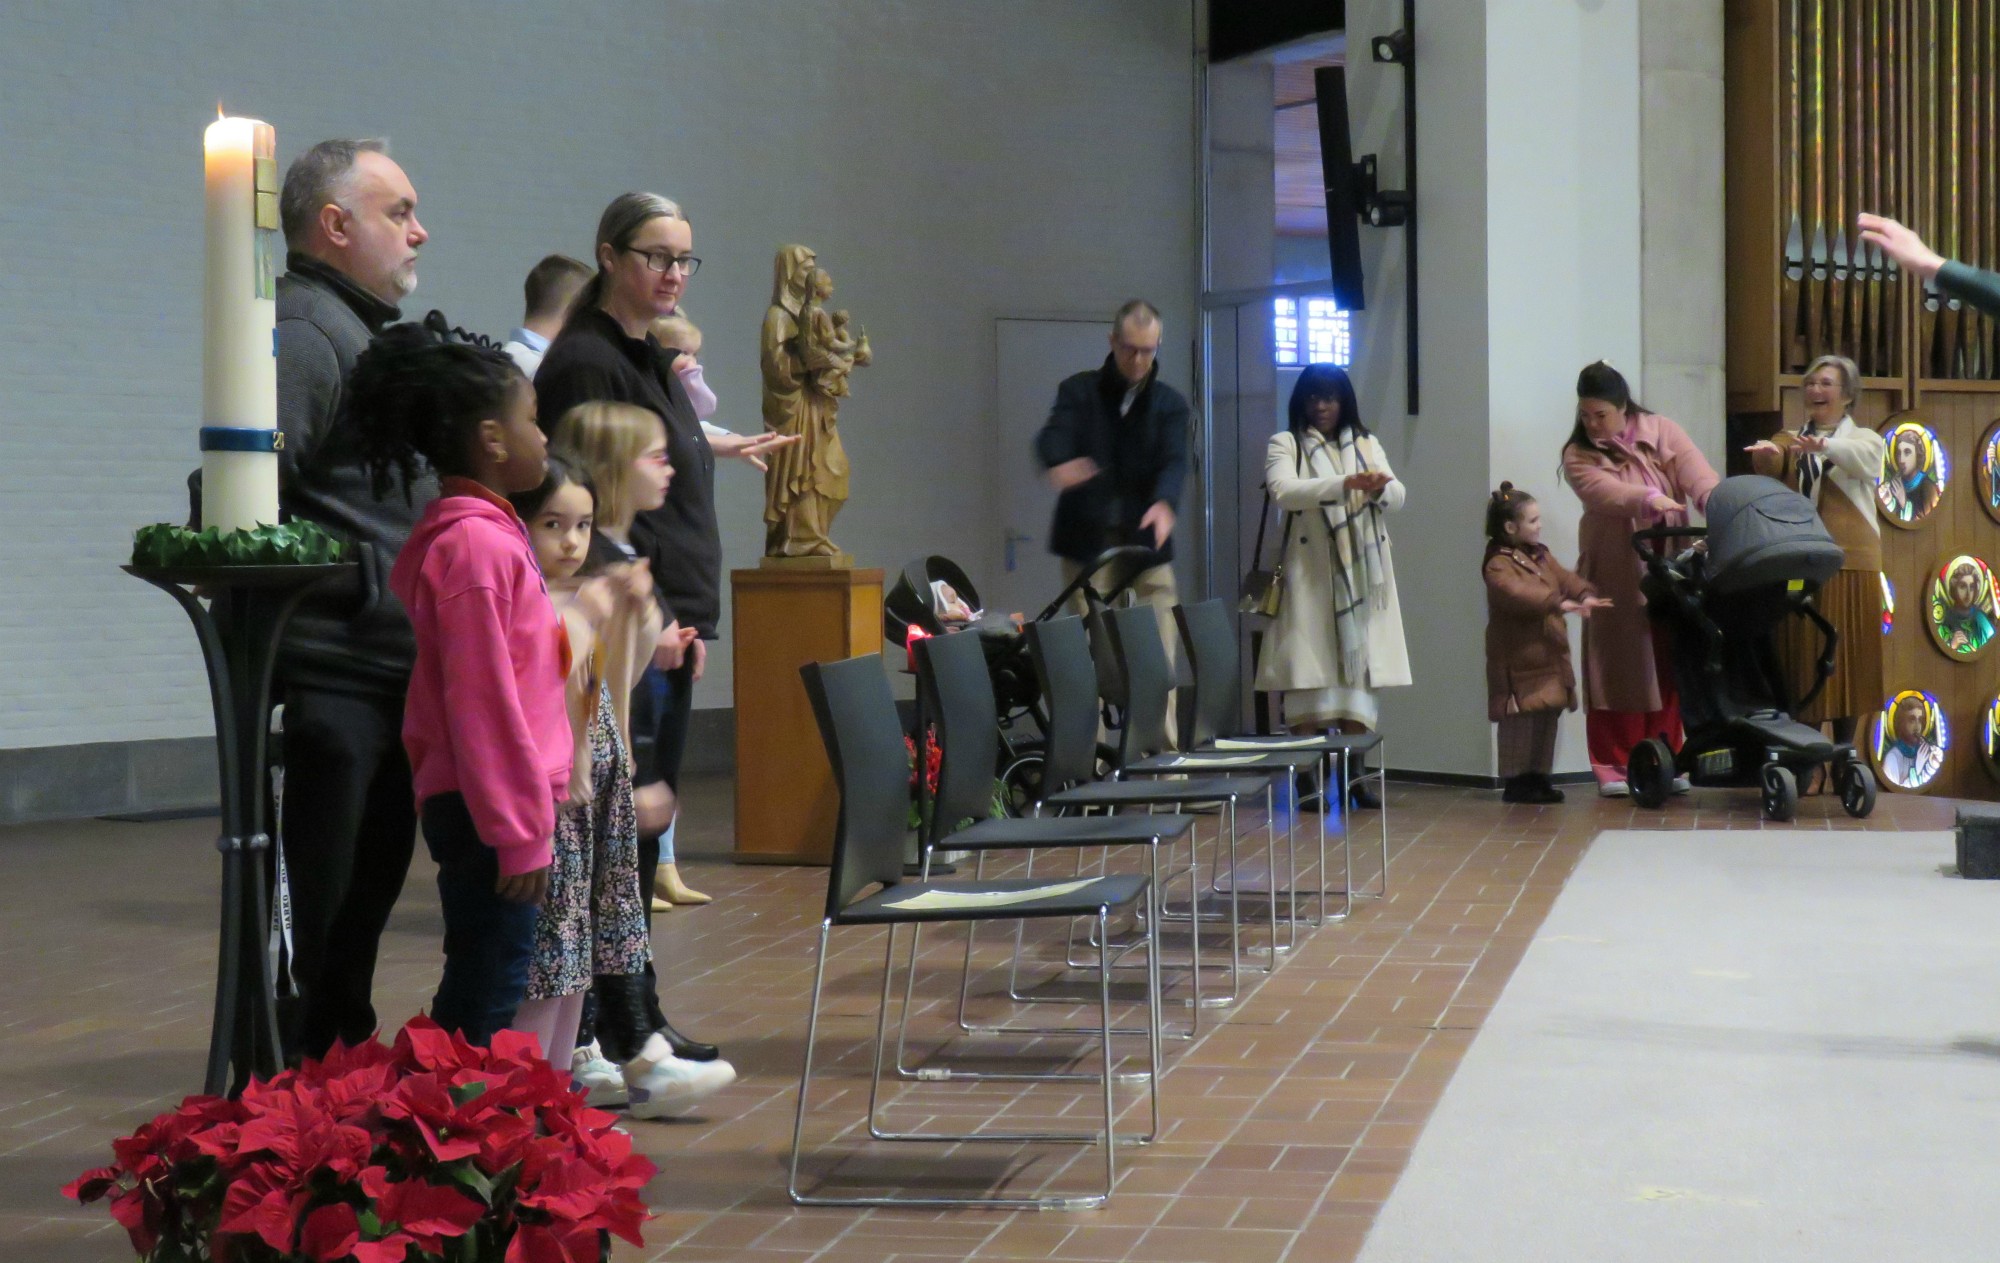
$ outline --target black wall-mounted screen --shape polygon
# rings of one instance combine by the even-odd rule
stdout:
[[[1355,176],[1343,66],[1318,67],[1314,74],[1317,116],[1323,173],[1333,296],[1343,310],[1358,311],[1365,309],[1364,281],[1360,251],[1359,219],[1361,194]]]
[[[1209,61],[1221,62],[1311,36],[1345,29],[1344,0],[1209,0]]]

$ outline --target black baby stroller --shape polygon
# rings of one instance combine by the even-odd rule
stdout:
[[[982,611],[978,594],[965,570],[947,558],[934,555],[908,563],[884,597],[884,635],[892,644],[907,647],[913,637],[971,633],[979,636],[992,680],[999,713],[1000,751],[996,775],[1008,813],[1021,816],[1039,797],[1047,714],[1023,629],[1016,615]],[[1117,603],[1139,572],[1158,561],[1152,548],[1121,545],[1102,552],[1031,621],[1042,622],[1061,616],[1079,591],[1092,611]],[[942,605],[948,595],[955,595],[975,617],[953,619]],[[1106,696],[1118,696],[1115,688],[1105,687]],[[1101,682],[1108,665],[1099,662]]]
[[[1643,741],[1632,753],[1627,775],[1632,797],[1642,806],[1656,810],[1670,799],[1677,773],[1702,786],[1759,786],[1765,818],[1787,822],[1796,815],[1799,774],[1830,765],[1832,782],[1848,815],[1866,818],[1878,795],[1874,775],[1852,745],[1831,742],[1821,732],[1790,717],[1816,696],[1831,676],[1838,633],[1809,600],[1842,566],[1843,552],[1827,533],[1810,501],[1770,477],[1742,476],[1721,481],[1708,500],[1706,528],[1656,528],[1635,532],[1634,545],[1646,563],[1641,585],[1656,634],[1667,637],[1686,735],[1678,758],[1659,737]],[[1824,640],[1811,688],[1792,699],[1773,644],[1773,631],[1788,617],[1804,617],[1818,628]],[[1666,540],[1703,540],[1671,556],[1657,550]]]

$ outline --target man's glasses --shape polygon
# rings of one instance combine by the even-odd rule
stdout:
[[[700,259],[691,255],[675,256],[663,251],[647,251],[627,246],[626,250],[639,255],[644,259],[648,268],[662,275],[678,265],[684,276],[690,277],[698,271],[701,263]]]

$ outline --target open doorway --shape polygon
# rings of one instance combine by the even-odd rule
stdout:
[[[1349,363],[1355,350],[1351,319],[1331,300],[1324,185],[1314,83],[1316,68],[1345,63],[1345,34],[1333,31],[1210,65],[1205,78],[1204,127],[1203,413],[1207,423],[1203,492],[1209,511],[1204,566],[1208,593],[1230,599],[1251,567],[1263,506],[1264,457],[1269,440],[1282,427],[1291,388],[1305,365],[1317,362]],[[1256,627],[1242,626],[1245,671],[1254,663]]]

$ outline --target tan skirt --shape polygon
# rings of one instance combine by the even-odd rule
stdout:
[[[1884,703],[1884,637],[1882,631],[1882,594],[1880,574],[1873,570],[1841,570],[1821,589],[1815,601],[1820,612],[1839,632],[1832,675],[1821,694],[1796,716],[1801,722],[1816,723],[1831,719],[1866,716],[1875,712]],[[1794,697],[1799,696],[1811,685],[1822,641],[1817,627],[1804,618],[1786,618],[1777,633],[1777,649]]]

